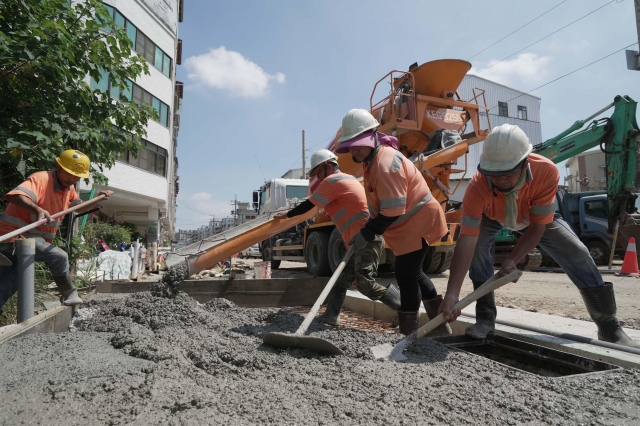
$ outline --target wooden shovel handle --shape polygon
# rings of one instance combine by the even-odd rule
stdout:
[[[105,195],[101,195],[99,196],[83,202],[75,206],[55,214],[51,215],[51,219],[56,219],[69,213],[77,210],[86,208],[91,205],[105,198]],[[0,242],[7,240],[37,227],[43,225],[47,223],[47,219],[42,219],[38,221],[1,236],[0,237]]]
[[[481,297],[521,277],[522,273],[521,271],[516,270],[503,277],[500,277],[496,274],[488,280],[481,286],[454,305],[453,309],[463,309]],[[417,330],[417,339],[420,339],[440,325],[444,323],[444,319],[442,313],[441,313],[432,319],[423,326]]]
[[[338,266],[318,298],[310,311],[305,318],[295,334],[299,336],[304,335],[307,329],[313,320],[319,309],[322,303],[326,298],[338,279],[350,258],[355,250],[355,244],[348,249],[341,262]]]

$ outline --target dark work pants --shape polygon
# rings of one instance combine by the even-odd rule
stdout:
[[[396,256],[395,273],[401,296],[401,306],[400,310],[407,311],[418,311],[420,306],[421,300],[433,299],[437,296],[437,292],[432,282],[423,271],[423,264],[428,248],[428,244],[422,239],[422,249],[402,255]]]

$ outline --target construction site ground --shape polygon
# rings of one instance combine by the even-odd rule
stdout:
[[[563,377],[544,377],[520,371],[472,354],[456,351],[429,339],[422,339],[406,351],[408,362],[398,363],[374,359],[369,348],[384,343],[395,343],[400,337],[396,334],[330,327],[314,321],[308,332],[332,342],[344,351],[344,356],[328,357],[298,349],[279,351],[263,344],[262,336],[269,331],[294,332],[304,318],[296,312],[275,308],[241,308],[221,298],[202,304],[182,293],[172,300],[145,292],[133,294],[102,294],[85,304],[84,319],[74,324],[76,332],[26,335],[0,344],[0,355],[5,373],[0,376],[0,424],[285,424],[512,424],[638,424],[640,420],[640,370],[628,369]]]
[[[546,272],[535,272],[525,271],[521,279],[516,283],[508,284],[496,292],[496,301],[499,306],[589,321],[590,319],[577,289],[564,273]],[[621,323],[625,327],[640,329],[640,278],[627,276],[617,276],[613,274],[604,274],[603,279],[614,283],[619,318]],[[311,276],[307,271],[304,263],[300,263],[283,261],[279,269],[272,271],[272,277],[298,277]],[[445,293],[448,277],[448,270],[444,273],[430,276],[435,285],[440,293]],[[379,273],[379,281],[385,285],[391,282],[395,282],[393,273]],[[462,296],[473,292],[471,281],[467,277],[460,292]],[[621,266],[621,261],[615,261],[611,270],[619,270]],[[234,260],[234,262],[252,263],[259,260],[248,259],[240,260]]]

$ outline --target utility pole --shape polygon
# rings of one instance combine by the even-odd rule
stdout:
[[[636,70],[640,71],[640,51],[628,50],[626,52],[627,66],[629,70]],[[633,2],[634,4],[636,20],[636,24],[638,40],[640,46],[640,0],[634,0]]]
[[[306,131],[302,130],[302,175],[301,179],[305,179],[306,177],[306,159],[305,138],[305,132]]]
[[[238,226],[237,225],[237,194],[235,194],[235,199],[231,201],[232,205],[234,206],[233,215],[234,223],[234,227]]]

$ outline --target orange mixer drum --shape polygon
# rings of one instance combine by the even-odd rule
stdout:
[[[417,130],[410,130],[403,126],[403,121],[389,120],[379,127],[379,131],[390,135],[395,131],[400,145],[405,153],[417,153],[425,150],[429,141],[428,135],[437,130],[443,129],[461,131],[469,119],[469,114],[463,110],[451,108],[446,104],[446,99],[454,100],[454,95],[471,66],[468,61],[453,59],[444,59],[427,62],[409,71],[413,76],[413,89],[415,93]],[[337,154],[341,170],[357,177],[362,177],[362,168],[360,164],[354,163],[350,154]],[[398,89],[406,80],[407,74],[394,74],[394,88]],[[335,152],[338,140],[342,135],[341,128],[327,148]],[[415,127],[416,121],[412,121]]]

